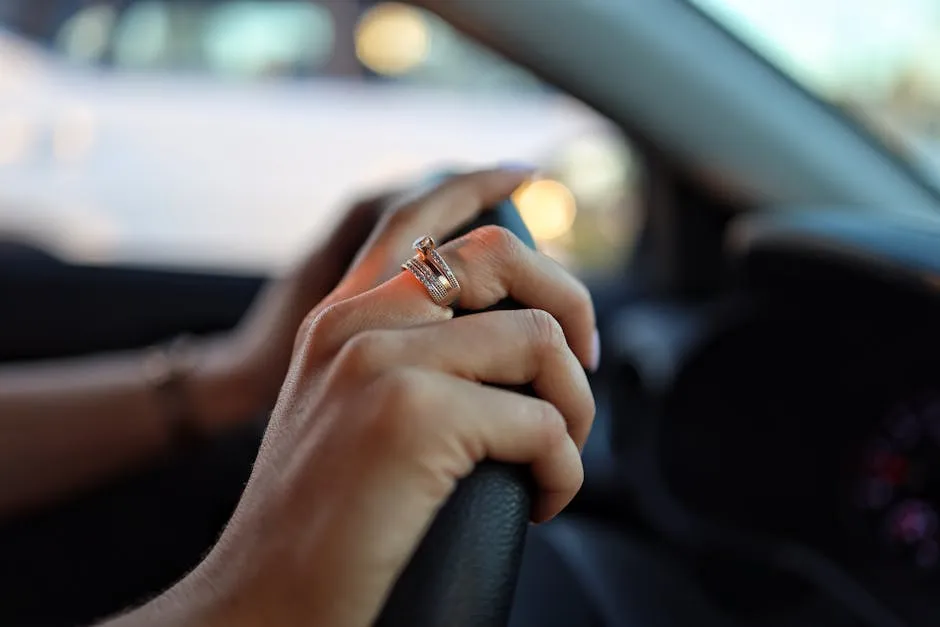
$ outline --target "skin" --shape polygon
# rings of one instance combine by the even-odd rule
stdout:
[[[370,290],[375,261],[367,251],[345,281],[308,316],[298,335],[291,365],[243,499],[216,547],[190,576],[149,605],[109,623],[108,627],[156,625],[319,625],[363,627],[374,622],[390,589],[434,515],[460,480],[485,458],[531,465],[539,490],[532,521],[546,521],[566,506],[582,484],[580,453],[596,411],[584,368],[596,365],[594,311],[586,289],[558,265],[528,249],[506,230],[487,226],[439,249],[462,283],[461,307],[480,310],[510,295],[532,309],[483,313],[453,319],[451,310],[434,305],[418,281],[404,272]],[[495,200],[483,192],[488,174],[458,182],[480,203]],[[541,398],[531,398],[487,385],[531,383]],[[446,191],[438,190],[417,204],[415,212],[429,211]],[[385,250],[384,235],[373,241],[373,251]]]
[[[173,451],[170,420],[147,375],[149,351],[131,351],[127,353],[0,367],[0,478],[0,518],[24,512],[96,486]],[[389,197],[380,196],[355,204],[330,234],[286,275],[269,283],[239,326],[231,333],[198,342],[190,353],[195,369],[183,384],[188,410],[198,429],[210,435],[255,417],[272,406],[286,374],[298,325],[314,306],[333,289],[368,236]]]
[[[372,288],[398,271],[398,263],[409,254],[414,232],[429,233],[440,239],[478,215],[490,199],[503,197],[527,178],[528,172],[493,171],[455,180],[430,197],[389,193],[355,203],[329,234],[286,275],[267,285],[235,331],[197,343],[189,354],[195,370],[183,381],[188,413],[198,430],[211,436],[262,414],[273,406],[288,369],[299,324],[345,277],[343,291],[346,296]],[[0,476],[8,480],[0,482],[0,519],[52,503],[97,486],[173,452],[171,419],[147,376],[148,351],[133,351],[86,358],[0,367]]]
[[[148,604],[106,623],[107,627],[162,625],[324,625],[350,627],[370,625],[434,515],[462,477],[485,458],[530,465],[539,489],[532,517],[536,523],[553,517],[572,499],[584,479],[579,452],[589,432],[596,411],[584,369],[597,366],[595,315],[587,289],[558,265],[526,247],[509,232],[492,226],[480,229],[439,249],[462,283],[461,307],[478,311],[510,296],[531,309],[480,313],[453,320],[452,310],[435,305],[414,276],[396,270],[413,238],[428,233],[440,237],[507,196],[525,177],[524,173],[491,171],[461,176],[386,213],[339,285],[307,314],[292,341],[293,351],[257,460],[239,506],[213,550],[189,576]],[[487,384],[532,384],[540,398],[530,398]]]

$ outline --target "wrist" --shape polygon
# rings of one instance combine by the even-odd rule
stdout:
[[[167,344],[152,349],[145,362],[145,373],[167,425],[166,430],[174,448],[189,446],[229,425],[245,420],[263,406],[256,388],[255,377],[241,366],[242,361],[229,354],[228,343],[215,338],[194,339],[184,335]]]
[[[193,418],[204,432],[214,432],[247,419],[264,408],[266,401],[257,373],[253,372],[248,363],[234,354],[226,337],[204,339],[192,347],[191,368],[186,378],[186,392]]]

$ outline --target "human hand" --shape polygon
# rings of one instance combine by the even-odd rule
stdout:
[[[530,465],[539,490],[532,519],[545,521],[565,506],[581,485],[582,471],[578,451],[588,435],[595,407],[582,366],[593,365],[594,312],[586,289],[555,263],[527,248],[506,230],[489,226],[439,248],[463,286],[460,304],[465,309],[483,309],[507,297],[537,309],[480,313],[453,320],[451,310],[434,305],[422,286],[406,272],[376,288],[344,299],[334,298],[308,317],[243,499],[215,550],[173,594],[178,599],[199,600],[189,620],[203,624],[365,626],[374,620],[388,592],[436,512],[458,482],[483,458]],[[531,383],[539,398],[531,398],[486,384],[517,385]]]
[[[343,279],[336,297],[348,297],[374,287],[395,273],[415,237],[429,232],[441,240],[473,219],[485,208],[504,198],[531,173],[517,168],[513,170],[494,170],[457,178],[434,189],[432,193],[417,188],[409,192],[391,192],[373,197],[355,204],[324,239],[286,275],[267,286],[245,318],[233,332],[198,347],[189,395],[194,407],[193,415],[202,420],[202,430],[211,431],[247,417],[273,404],[288,367],[294,340],[301,321]]]

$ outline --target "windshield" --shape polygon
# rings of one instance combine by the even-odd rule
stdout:
[[[899,155],[940,190],[940,3],[936,0],[691,0],[699,7],[813,93],[838,107],[882,139],[888,148]]]
[[[381,78],[402,83],[444,86],[476,90],[543,90],[547,87],[519,67],[504,62],[458,34],[436,16],[393,2],[336,3],[306,0],[220,0],[178,3],[161,0],[134,0],[126,3],[102,2],[79,9],[54,30],[51,43],[69,59],[121,69],[198,74],[245,80],[276,76],[285,77]]]
[[[431,13],[397,2],[370,0],[0,0],[0,239],[32,242],[65,258],[84,263],[176,264],[271,269],[287,267],[354,199],[398,187],[436,170],[488,166],[501,161],[536,164],[542,179],[522,190],[513,198],[541,249],[573,270],[594,275],[619,272],[630,253],[641,223],[640,156],[612,122],[465,37]]]

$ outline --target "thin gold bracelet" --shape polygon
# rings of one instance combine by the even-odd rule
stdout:
[[[153,392],[165,415],[169,426],[172,451],[184,451],[199,447],[206,439],[206,435],[192,409],[190,400],[187,393],[187,385],[194,368],[192,356],[193,337],[181,334],[169,343],[152,347],[144,362],[144,371],[148,386]]]

